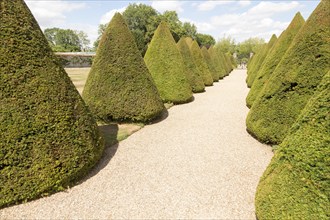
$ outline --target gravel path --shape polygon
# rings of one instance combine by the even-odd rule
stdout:
[[[245,106],[245,98],[248,92],[245,84],[246,70],[235,70],[232,74],[212,87],[208,87],[206,93],[196,94],[194,102],[173,107],[169,111],[169,117],[158,123],[146,126],[142,129],[106,152],[111,160],[103,161],[86,180],[71,189],[29,203],[0,210],[0,219],[26,218],[31,219],[137,219],[169,219],[255,219],[254,208],[254,196],[258,181],[273,155],[269,147],[258,142],[246,132],[245,121],[248,110]]]

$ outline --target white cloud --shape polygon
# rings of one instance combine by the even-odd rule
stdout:
[[[298,8],[300,5],[298,2],[295,1],[291,2],[261,2],[255,6],[251,8],[245,12],[241,13],[224,14],[217,16],[213,16],[210,20],[211,25],[213,26],[212,30],[221,30],[220,35],[228,34],[240,41],[250,37],[260,37],[264,38],[268,40],[272,34],[276,34],[278,36],[289,24],[289,22],[284,22],[275,20],[275,14],[277,18],[281,14],[285,12],[292,11]]]
[[[263,1],[265,2],[261,2],[256,6],[250,9],[249,12],[251,14],[264,14],[271,15],[277,13],[285,12],[298,8],[300,4],[296,1],[293,1],[289,3],[283,2],[269,2]]]
[[[228,3],[233,3],[233,1],[228,1],[222,0],[224,1],[205,1],[201,3],[196,5],[198,9],[198,10],[203,11],[208,11],[213,10],[216,6],[221,5],[230,4]]]
[[[115,9],[111,10],[105,14],[101,17],[100,23],[103,24],[109,23],[112,18],[116,12],[123,13],[126,9],[126,7],[122,7],[124,8]]]
[[[42,27],[48,27],[57,26],[66,22],[66,14],[76,10],[78,10],[86,8],[86,3],[73,2],[57,0],[53,1],[38,1],[26,0],[26,2],[31,11],[38,21],[39,25]]]
[[[175,1],[159,0],[157,1],[152,1],[152,2],[151,6],[161,13],[168,10],[170,11],[173,10],[177,12],[184,12],[183,5],[186,2]]]
[[[243,7],[247,6],[251,4],[251,1],[249,0],[240,0],[238,3],[239,5]]]

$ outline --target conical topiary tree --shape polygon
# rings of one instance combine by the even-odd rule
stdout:
[[[231,69],[225,57],[225,55],[219,48],[215,47],[215,51],[219,58],[221,62],[224,67],[226,73],[225,76],[228,76],[231,70]]]
[[[261,66],[262,68],[263,63],[266,58],[268,54],[271,50],[277,40],[277,38],[275,34],[271,36],[271,38],[267,45],[262,48],[256,56],[255,59],[254,64],[252,67],[251,64],[248,68],[248,73],[246,81],[249,88],[251,87],[257,74],[257,73]]]
[[[230,54],[229,56],[232,67],[234,70],[237,66],[237,64],[235,59],[233,55]]]
[[[185,67],[185,71],[186,77],[188,80],[192,89],[192,91],[196,93],[205,91],[205,86],[203,80],[204,79],[200,76],[200,72],[195,64],[188,45],[187,44],[185,39],[181,38],[177,44],[177,46],[182,56]]]
[[[190,48],[193,42],[193,39],[189,37],[186,37],[184,38],[189,48]]]
[[[248,62],[247,67],[247,74],[249,74],[249,71],[253,69],[256,64],[256,62],[260,53],[267,47],[267,43],[263,43],[265,44],[261,44],[257,49],[253,55]]]
[[[23,0],[1,1],[0,6],[0,65],[0,182],[0,208],[9,205],[36,198],[57,191],[62,190],[82,176],[98,161],[103,151],[103,143],[100,138],[96,123],[81,97],[68,76],[51,50],[46,39],[33,16]]]
[[[155,82],[161,97],[164,102],[183,103],[190,101],[192,98],[192,89],[185,76],[184,69],[184,65],[183,60],[169,29],[165,22],[161,22],[154,34],[154,35],[149,45],[146,53],[144,58],[147,66]]]
[[[202,55],[201,49],[196,41],[193,41],[190,46],[190,49],[196,65],[201,73],[205,86],[212,86],[213,84],[213,78],[210,71],[208,66],[205,61]]]
[[[229,73],[233,70],[234,66],[233,66],[230,56],[232,56],[227,53],[223,54],[225,55],[226,63],[228,64],[229,68]]]
[[[208,51],[210,55],[212,60],[216,67],[216,71],[218,72],[219,78],[220,79],[224,78],[226,75],[226,71],[224,65],[222,63],[220,58],[216,52],[213,46],[211,46],[208,50]]]
[[[298,12],[288,27],[280,36],[276,42],[273,48],[267,56],[261,68],[257,73],[257,76],[254,81],[252,86],[246,99],[247,106],[250,108],[259,93],[263,87],[265,83],[267,83],[268,79],[287,50],[292,42],[294,38],[305,22],[304,18],[303,18],[299,12]]]
[[[289,134],[277,150],[270,164],[261,178],[257,191],[256,198],[256,212],[259,219],[328,219],[330,214],[329,206],[330,172],[330,163],[329,159],[330,151],[330,117],[329,113],[330,107],[330,70],[324,77],[316,92],[310,100],[291,129]]]
[[[330,16],[329,12],[330,8],[330,1],[321,1],[299,32],[288,50],[275,70],[270,78],[268,83],[263,89],[258,97],[255,101],[247,117],[247,130],[262,141],[276,144],[281,143],[290,128],[295,121],[320,82],[323,76],[330,69],[330,52],[329,48],[330,40],[329,38],[330,34]]]
[[[216,70],[215,64],[212,60],[210,55],[206,47],[204,45],[201,49],[201,52],[206,64],[207,64],[212,76],[214,82],[220,81],[219,80],[220,76],[219,76],[217,71]]]
[[[160,115],[164,108],[157,89],[151,76],[137,47],[133,36],[120,13],[116,13],[109,24],[100,41],[96,56],[90,71],[83,93],[83,97],[93,113],[100,119],[104,121],[141,121],[143,122],[151,120]]]

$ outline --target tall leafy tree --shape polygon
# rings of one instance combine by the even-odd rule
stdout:
[[[205,47],[207,48],[212,47],[210,46],[215,45],[216,41],[215,40],[211,35],[198,33],[196,35],[196,40],[200,47],[206,46]]]
[[[139,50],[140,50],[142,55],[144,55],[147,49],[147,44],[150,42],[157,27],[160,22],[159,13],[155,9],[148,5],[142,4],[138,4],[134,3],[129,5],[123,13],[123,16],[129,28],[133,34]]]
[[[235,52],[237,53],[237,57],[238,61],[239,62],[244,59],[244,60],[248,60],[250,59],[250,55],[251,53],[255,54],[261,46],[262,45],[266,42],[265,41],[263,38],[253,37],[242,42],[237,44],[235,48]]]
[[[236,44],[235,39],[230,36],[225,36],[221,38],[216,42],[215,49],[223,53],[231,52],[229,53],[233,54],[235,52]]]
[[[83,51],[87,49],[90,42],[87,37],[87,34],[81,31],[77,31],[69,29],[51,28],[47,29],[45,29],[44,33],[46,38],[48,41],[53,51],[60,52],[74,52]]]

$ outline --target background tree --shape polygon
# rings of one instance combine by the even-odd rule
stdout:
[[[246,64],[250,57],[250,53],[254,53],[255,54],[261,46],[261,45],[265,44],[265,40],[263,38],[253,37],[254,38],[250,38],[242,42],[237,44],[235,50],[237,54],[237,60],[239,63],[244,61]]]
[[[162,21],[165,21],[168,25],[172,35],[176,42],[178,42],[179,41],[181,37],[185,35],[185,33],[182,22],[179,19],[178,15],[176,11],[165,11],[160,17]]]
[[[189,22],[184,22],[183,25],[184,35],[185,37],[189,37],[195,40],[197,37],[197,27],[193,24]]]
[[[216,41],[215,40],[211,35],[198,33],[196,35],[196,40],[200,47],[206,46],[204,47],[208,48],[213,45],[215,45]]]
[[[216,50],[221,51],[219,52],[225,53],[230,52],[228,53],[232,54],[235,52],[236,48],[235,38],[234,40],[231,36],[223,36],[225,37],[220,38],[216,44],[215,46]]]
[[[90,49],[90,39],[89,41],[88,36],[85,32],[81,31],[74,31],[78,37],[79,39],[79,43],[81,51],[89,51]]]
[[[195,25],[189,22],[184,22],[180,21],[178,14],[174,11],[166,11],[162,14],[150,6],[143,4],[138,4],[134,3],[129,5],[123,13],[123,16],[130,30],[133,34],[138,47],[143,57],[144,55],[157,27],[160,23],[162,21],[166,22],[168,25],[172,35],[177,43],[181,37],[190,37],[195,40],[198,40],[199,45],[208,47],[215,44],[215,40],[211,35],[203,34],[199,34]],[[96,49],[99,43],[101,36],[104,31],[107,24],[100,24],[98,33],[99,35],[98,39],[94,43],[94,49]]]
[[[53,51],[58,52],[75,52],[84,51],[87,49],[90,42],[87,37],[87,34],[82,31],[77,31],[69,29],[51,28],[47,29],[45,29],[44,34],[50,45]]]
[[[133,34],[138,47],[143,56],[147,49],[147,45],[151,40],[156,29],[160,21],[159,13],[152,7],[144,4],[138,4],[134,3],[129,5],[123,13],[123,16],[129,28]]]
[[[99,24],[98,29],[98,37],[97,39],[93,44],[95,52],[99,44],[99,42],[107,26],[107,24]]]

